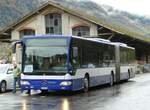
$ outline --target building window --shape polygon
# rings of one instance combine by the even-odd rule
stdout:
[[[46,31],[46,34],[52,34],[53,36],[53,34],[57,35],[61,35],[62,33],[62,23],[61,14],[51,13],[45,16]]]
[[[31,29],[23,29],[25,30],[21,30],[20,33],[20,38],[22,38],[24,36],[31,35],[35,35],[35,30]]]
[[[90,36],[90,27],[88,26],[77,26],[79,27],[74,27],[72,30],[72,34],[75,36]]]

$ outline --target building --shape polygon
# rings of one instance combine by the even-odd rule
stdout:
[[[73,35],[85,37],[86,36],[96,37],[98,36],[102,38],[108,39],[115,42],[121,42],[126,43],[131,46],[136,48],[136,56],[140,63],[150,63],[150,39],[142,36],[136,33],[127,31],[126,29],[120,29],[120,27],[113,26],[112,24],[108,23],[104,20],[99,19],[93,16],[87,14],[81,11],[77,11],[64,6],[64,5],[49,1],[50,2],[48,2],[44,4],[36,10],[30,13],[11,25],[0,31],[0,33],[2,40],[7,41],[7,39],[11,39],[11,41],[15,41],[19,40],[25,35],[40,35],[51,34],[55,34],[62,35],[60,34],[67,35]]]

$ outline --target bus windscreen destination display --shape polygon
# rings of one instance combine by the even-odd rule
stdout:
[[[61,45],[61,46],[65,45],[63,46],[67,45],[67,39],[63,38],[59,39],[55,38],[47,39],[49,38],[45,39],[47,38],[43,39],[42,38],[40,39],[28,39],[26,42],[26,46],[50,46]]]

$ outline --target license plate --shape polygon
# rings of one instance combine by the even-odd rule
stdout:
[[[42,90],[47,90],[49,88],[47,87],[41,87]]]

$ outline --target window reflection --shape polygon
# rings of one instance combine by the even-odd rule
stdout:
[[[22,102],[22,110],[27,110],[27,102],[28,101],[24,100]]]
[[[68,99],[66,98],[62,99],[62,101],[61,110],[70,110],[70,104]]]

